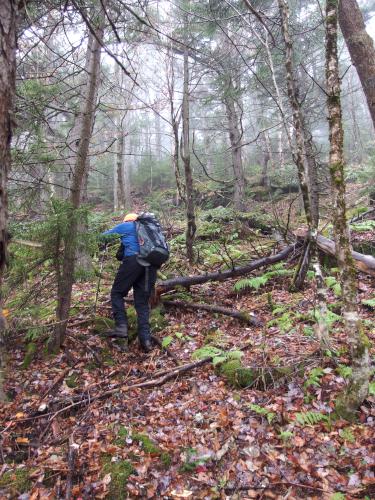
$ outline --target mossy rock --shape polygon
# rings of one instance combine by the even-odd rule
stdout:
[[[112,461],[112,455],[105,455],[102,460],[102,475],[111,474],[111,481],[109,485],[109,489],[108,493],[105,498],[111,500],[120,500],[128,498],[128,494],[126,490],[126,487],[129,476],[135,471],[130,461],[124,460]]]
[[[293,371],[292,367],[287,367],[270,368],[266,370],[258,369],[256,370],[252,368],[242,366],[240,359],[235,359],[222,363],[219,367],[219,373],[227,379],[230,385],[239,388],[244,388],[252,386],[256,386],[260,390],[265,390],[281,378],[291,375]]]
[[[224,363],[220,366],[220,372],[228,381],[233,387],[242,388],[250,386],[254,381],[255,378],[253,369],[242,367],[240,359],[233,359],[235,360],[230,360]]]
[[[28,369],[33,360],[36,354],[37,350],[37,344],[33,342],[31,342],[27,344],[25,356],[21,366],[22,369]]]
[[[8,498],[16,498],[20,494],[28,492],[32,488],[32,483],[30,479],[30,475],[32,471],[28,467],[24,467],[11,471],[5,472],[0,479],[0,490],[8,490],[11,496]]]
[[[237,370],[241,368],[241,364],[240,360],[236,359],[232,360],[230,360],[221,364],[219,367],[219,373],[225,377],[231,385],[235,386],[237,385],[236,378],[236,374]]]

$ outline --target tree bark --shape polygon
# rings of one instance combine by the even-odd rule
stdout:
[[[57,352],[64,340],[71,302],[72,287],[74,281],[75,259],[76,255],[80,214],[78,210],[81,204],[84,181],[87,165],[89,146],[93,128],[100,71],[100,53],[104,30],[103,17],[99,15],[100,24],[96,29],[96,36],[89,37],[87,51],[87,57],[90,61],[87,77],[87,83],[80,110],[80,128],[78,148],[73,173],[71,188],[70,204],[67,223],[69,228],[65,237],[61,275],[58,280],[58,303],[56,312],[57,322],[49,347],[50,352]]]
[[[366,29],[362,14],[356,0],[340,0],[339,5],[339,19],[340,27],[346,42],[351,58],[353,65],[356,67],[367,102],[374,127],[375,127],[375,50],[373,41],[366,31]]]
[[[8,238],[7,227],[8,217],[7,194],[7,179],[11,164],[11,150],[10,152],[13,123],[13,115],[15,88],[16,64],[16,58],[18,2],[10,0],[4,0],[0,2],[0,401],[5,401],[5,396],[3,386],[5,363],[5,349],[3,341],[3,336],[6,326],[6,321],[3,314],[2,301],[2,285],[8,253]]]
[[[187,218],[186,241],[187,258],[191,264],[194,259],[194,252],[193,248],[196,230],[195,211],[193,193],[193,180],[191,164],[190,149],[190,123],[189,110],[190,106],[189,85],[189,69],[188,50],[185,46],[183,60],[183,92],[182,115],[182,129],[183,139],[181,155],[184,164],[186,195],[186,214]],[[185,30],[188,28],[187,22],[185,19]]]
[[[367,395],[370,375],[369,342],[363,332],[358,312],[356,275],[350,240],[349,228],[346,213],[342,116],[340,99],[341,93],[337,45],[338,17],[338,0],[327,0],[326,9],[326,79],[328,116],[330,139],[330,147],[329,162],[334,210],[334,229],[336,245],[336,253],[341,276],[343,311],[346,332],[351,346],[352,366],[352,376],[349,385],[342,395],[336,402],[336,410],[339,415],[350,420],[354,419],[356,411]],[[352,18],[356,12],[350,12]]]

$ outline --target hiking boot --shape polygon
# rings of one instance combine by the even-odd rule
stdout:
[[[152,342],[151,339],[146,339],[141,341],[141,346],[142,350],[146,353],[148,353],[152,351],[154,347]]]
[[[106,333],[106,336],[110,337],[114,337],[118,338],[127,339],[128,337],[128,328],[127,324],[120,324],[116,325],[115,329]]]
[[[112,340],[112,346],[119,351],[125,353],[129,351],[128,338],[129,337],[117,337]]]

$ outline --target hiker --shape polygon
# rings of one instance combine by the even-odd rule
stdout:
[[[127,341],[128,337],[128,325],[126,312],[123,299],[125,298],[132,287],[134,294],[134,304],[137,315],[138,327],[138,336],[140,344],[144,352],[150,352],[153,348],[153,344],[151,338],[149,319],[149,299],[156,281],[157,267],[146,262],[140,259],[140,247],[137,234],[136,221],[139,216],[135,213],[129,213],[124,217],[123,222],[117,225],[111,229],[101,234],[105,237],[112,234],[116,234],[120,236],[123,247],[121,247],[123,254],[118,257],[121,262],[111,289],[111,300],[113,316],[115,321],[115,329],[107,334],[108,336],[120,338]]]

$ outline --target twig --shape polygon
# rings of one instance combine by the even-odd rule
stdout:
[[[229,309],[219,305],[211,304],[213,305],[205,304],[188,302],[177,300],[172,301],[168,300],[162,300],[162,304],[163,304],[169,307],[178,307],[190,309],[201,310],[217,313],[233,317],[249,324],[257,327],[262,326],[262,322],[252,315],[244,311],[238,311]]]
[[[62,373],[58,375],[52,383],[52,384],[47,390],[42,397],[41,396],[40,402],[47,397],[50,393],[54,391],[63,380],[67,374],[71,369],[70,367],[68,368],[66,368]]]
[[[68,465],[68,471],[66,483],[66,491],[65,500],[71,500],[72,496],[72,492],[73,484],[75,473],[75,465],[78,448],[78,445],[73,441],[73,437],[70,435],[69,442],[69,447],[67,459]]]
[[[162,341],[157,337],[153,335],[151,335],[151,339],[158,345],[161,351],[165,351],[171,358],[177,366],[180,366],[180,363],[178,359],[172,351],[165,346],[163,346]]]

